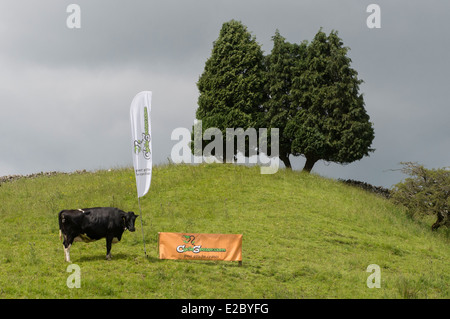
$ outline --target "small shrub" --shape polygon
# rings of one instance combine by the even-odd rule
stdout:
[[[436,230],[441,226],[450,226],[449,208],[450,204],[450,171],[448,168],[432,169],[427,169],[423,166],[416,163],[408,162],[404,162],[402,172],[410,176],[400,183],[394,186],[392,200],[396,203],[405,206],[408,210],[411,216],[423,214],[432,215],[436,216],[437,220],[432,226],[432,230]]]

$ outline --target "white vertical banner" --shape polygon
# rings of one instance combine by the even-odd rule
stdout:
[[[143,197],[148,192],[151,183],[152,167],[152,143],[150,117],[151,111],[151,105],[152,91],[144,91],[137,94],[132,101],[130,109],[130,115],[132,136],[133,154],[133,161],[135,173],[138,198]]]

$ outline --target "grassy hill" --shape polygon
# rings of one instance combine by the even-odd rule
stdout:
[[[112,247],[113,261],[105,261],[105,240],[88,244],[76,242],[71,249],[71,260],[81,268],[81,289],[69,289],[65,283],[69,275],[58,233],[57,213],[63,209],[103,206],[113,206],[138,212],[133,168],[19,179],[0,184],[0,298],[449,298],[450,268],[449,238],[445,232],[432,233],[428,226],[413,221],[399,208],[382,198],[342,183],[317,176],[282,170],[273,175],[260,175],[259,168],[216,164],[212,165],[171,165],[154,168],[151,191],[141,200],[148,257],[144,257],[140,221],[136,221],[136,233],[125,232],[121,242]],[[243,267],[233,262],[159,260],[157,256],[157,232],[243,233]],[[370,289],[365,285],[369,274],[365,270],[370,263],[381,266],[381,289]]]

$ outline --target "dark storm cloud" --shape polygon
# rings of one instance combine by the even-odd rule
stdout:
[[[430,167],[449,166],[450,130],[447,122],[450,114],[447,95],[450,66],[448,59],[450,44],[446,26],[450,3],[442,1],[377,1],[381,8],[382,29],[368,29],[366,25],[366,7],[374,1],[301,1],[219,0],[125,1],[68,1],[52,0],[38,1],[0,1],[0,70],[0,174],[27,173],[43,170],[65,170],[107,168],[117,165],[131,165],[128,109],[134,95],[143,90],[153,90],[153,112],[152,117],[155,157],[157,164],[166,161],[175,142],[170,140],[171,131],[177,127],[190,128],[194,119],[198,94],[196,84],[223,22],[233,19],[241,20],[256,37],[266,54],[272,49],[271,38],[277,29],[291,42],[310,41],[321,26],[326,33],[337,29],[345,45],[351,48],[349,54],[359,75],[365,82],[360,88],[365,97],[366,108],[374,123],[376,136],[373,147],[377,150],[369,157],[348,166],[319,163],[315,169],[318,173],[333,177],[361,179],[379,185],[390,186],[403,176],[389,170],[398,168],[398,161],[419,161]],[[81,29],[75,30],[66,28],[66,8],[72,2],[81,6]],[[304,159],[298,158],[293,164],[300,169]]]

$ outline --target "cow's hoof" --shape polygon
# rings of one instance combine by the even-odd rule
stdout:
[[[110,261],[112,258],[112,256],[111,255],[107,255],[106,258],[106,260]]]

